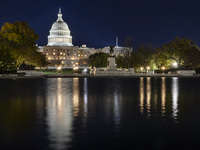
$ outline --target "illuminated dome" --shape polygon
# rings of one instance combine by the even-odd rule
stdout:
[[[67,24],[63,21],[62,16],[61,9],[59,9],[58,18],[56,22],[54,22],[50,30],[50,35],[48,37],[48,42],[47,46],[73,46],[72,41],[72,36],[70,35],[70,31]]]

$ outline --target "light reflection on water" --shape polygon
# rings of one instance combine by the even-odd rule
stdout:
[[[119,90],[115,85],[114,92],[114,107],[113,112],[114,110],[114,121],[117,129],[118,127],[118,126],[120,123],[120,94]]]
[[[83,119],[85,125],[87,125],[88,110],[89,102],[98,101],[95,97],[95,95],[92,95],[92,99],[89,100],[88,94],[90,94],[89,89],[93,88],[88,86],[88,78],[81,79],[83,80],[83,85],[81,86],[79,78],[68,79],[62,79],[58,78],[53,81],[49,80],[47,92],[47,123],[49,131],[48,130],[50,140],[52,141],[50,147],[54,149],[65,149],[70,146],[69,142],[71,142],[74,135],[72,134],[74,117],[79,117],[84,116],[85,119]],[[142,77],[139,80],[139,102],[140,112],[145,118],[150,119],[151,115],[155,116],[159,116],[166,117],[167,112],[166,107],[166,97],[167,93],[166,84],[166,78],[164,77],[154,81],[156,83],[153,88],[151,80],[153,79],[149,77],[146,78]],[[123,110],[123,95],[122,88],[120,82],[114,81],[107,87],[106,86],[107,94],[102,96],[99,100],[104,101],[102,98],[106,98],[104,99],[111,102],[106,102],[105,108],[101,110],[103,114],[103,110],[109,117],[112,113],[109,109],[113,109],[113,115],[116,132],[119,132],[120,128],[122,114],[121,110]],[[177,120],[178,112],[178,96],[179,92],[178,85],[178,78],[172,78],[171,90],[172,100],[172,116],[174,120]],[[159,89],[157,89],[157,84],[161,84]],[[94,104],[101,105],[101,101]],[[158,90],[160,90],[160,95],[158,95]],[[160,104],[160,109],[158,108]],[[154,94],[154,97],[151,95]]]
[[[160,79],[162,80],[161,83],[161,108],[162,106],[161,111],[161,115],[164,117],[166,114],[166,85],[165,81],[166,83],[166,79],[167,78],[163,77]]]
[[[146,90],[146,101],[147,113],[147,117],[150,117],[151,115],[151,78],[149,77],[145,78],[147,79]]]
[[[142,115],[144,111],[144,96],[145,98],[144,91],[144,79],[142,76],[140,79],[140,83],[139,87],[140,91],[140,111]]]
[[[83,91],[84,103],[84,116],[87,117],[88,111],[88,89],[87,82],[87,78],[84,78],[84,87]]]
[[[153,89],[152,86],[151,79],[153,78],[148,77],[146,78],[142,77],[140,78],[139,89],[140,99],[139,101],[140,113],[148,118],[151,117],[152,113],[152,111],[154,111],[153,115],[155,116],[159,116],[161,114],[162,117],[165,117],[169,112],[167,114],[166,105],[166,98],[167,94],[166,83],[166,77],[159,78],[161,79],[160,91],[160,95],[158,95],[157,90],[157,85],[156,87],[157,81],[156,79],[155,82],[156,82]],[[178,103],[179,91],[178,78],[176,77],[174,77],[170,79],[172,80],[171,89],[167,89],[170,90],[171,90],[172,100],[172,116],[174,120],[177,120],[178,112]],[[160,113],[159,110],[159,102],[161,107]],[[154,98],[153,100],[152,94],[154,94]],[[160,100],[160,102],[157,101]],[[154,99],[154,104],[153,102]],[[145,93],[146,91],[146,95]]]
[[[77,117],[79,112],[79,78],[73,78],[73,106],[74,110],[73,115]]]
[[[189,126],[190,123],[184,124],[184,128],[181,128],[184,122],[195,122],[197,127],[199,127],[199,123],[193,117],[199,110],[198,102],[200,98],[200,93],[195,91],[198,87],[200,80],[196,79],[179,78],[175,77],[171,78],[164,77],[160,78],[142,77],[138,78],[59,78],[35,79],[35,83],[30,80],[16,80],[11,83],[5,80],[0,85],[0,92],[1,96],[0,105],[0,139],[10,138],[10,143],[14,143],[16,138],[24,129],[33,132],[23,132],[23,136],[30,134],[30,138],[20,143],[45,143],[42,148],[51,149],[57,149],[59,150],[71,148],[78,149],[91,147],[89,149],[95,149],[95,145],[99,146],[103,149],[105,145],[114,144],[106,149],[118,148],[118,142],[125,146],[120,148],[128,149],[126,145],[136,144],[132,148],[139,143],[139,148],[143,142],[147,145],[154,142],[152,139],[161,137],[165,140],[165,136],[171,140],[178,133],[184,133],[186,137],[194,138],[196,134],[192,134],[193,125]],[[6,95],[1,91],[5,87],[10,91],[11,95]],[[200,134],[199,128],[195,127],[194,131]],[[37,139],[39,134],[41,136],[37,142],[31,139]],[[185,133],[185,128],[189,131]],[[39,128],[37,131],[33,128]],[[186,87],[190,87],[189,91]],[[36,124],[36,127],[31,127]],[[189,121],[185,120],[186,117]],[[196,86],[194,83],[198,83]]]
[[[172,89],[171,87],[172,91],[172,115],[175,120],[177,120],[178,112],[178,104],[179,90],[178,81],[178,77],[173,77],[172,80]]]
[[[73,92],[70,88],[66,89],[68,84],[71,85],[73,81],[71,80],[73,79],[66,79],[64,80],[60,78],[52,80],[47,80],[47,105],[46,107],[47,115],[46,119],[47,123],[49,136],[49,140],[51,141],[50,147],[54,149],[59,149],[57,150],[65,149],[67,146],[66,142],[67,143],[71,141],[72,132],[73,126],[72,127],[73,118],[73,111],[71,98],[72,94],[71,93]],[[74,85],[73,87],[78,85],[76,83],[72,84]],[[75,93],[75,97],[78,97]],[[73,100],[77,102],[77,99]]]

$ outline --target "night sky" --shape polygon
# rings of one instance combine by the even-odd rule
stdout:
[[[133,40],[133,46],[136,47],[141,44],[150,44],[155,46],[159,46],[172,40],[177,36],[184,37],[188,37],[195,41],[199,46],[200,40],[200,0],[3,0],[0,5],[0,25],[2,26],[4,22],[25,21],[32,27],[39,36],[38,45],[42,46],[47,44],[47,37],[52,24],[57,20],[57,15],[60,7],[61,7],[64,21],[68,24],[73,40],[73,44],[76,46],[80,46],[85,43],[89,47],[101,48],[106,46],[115,45],[115,39],[117,35],[119,39],[119,44],[121,46],[126,37],[130,36]]]

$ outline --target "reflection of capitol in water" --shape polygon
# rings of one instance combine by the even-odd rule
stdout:
[[[73,141],[72,140],[73,134],[72,129],[73,131],[73,125],[74,117],[76,117],[79,115],[80,107],[80,91],[79,78],[67,78],[63,79],[60,78],[52,80],[48,80],[51,81],[47,83],[48,87],[47,92],[47,107],[46,105],[47,117],[46,121],[48,128],[49,140],[50,140],[52,144],[51,143],[50,148],[62,150],[60,149],[66,149],[69,145],[70,147],[69,142]],[[87,109],[88,97],[87,80],[85,77],[84,81],[83,90],[83,102],[84,112],[86,116],[87,114],[88,107]]]
[[[127,117],[128,112],[132,112],[134,115],[138,110],[145,118],[149,119],[153,117],[162,117],[164,120],[172,117],[176,122],[178,115],[178,99],[179,97],[178,78],[168,78],[164,77],[160,78],[141,77],[137,86],[138,92],[133,93],[132,91],[123,90],[124,85],[123,80],[108,80],[104,83],[96,82],[104,88],[98,88],[93,86],[96,81],[88,78],[69,78],[47,79],[46,102],[46,110],[47,114],[46,121],[47,126],[48,140],[51,141],[50,148],[55,149],[66,149],[72,145],[73,145],[73,138],[78,135],[89,132],[88,131],[87,125],[91,126],[95,123],[113,124],[114,130],[118,134],[121,128],[121,124],[123,123],[123,117]],[[75,134],[76,126],[77,124],[81,129]],[[95,119],[91,121],[92,116],[95,116]],[[138,98],[139,103],[135,104]],[[137,80],[133,79],[133,83]],[[100,95],[97,93],[101,91]],[[137,109],[139,104],[139,110]]]
[[[65,149],[67,145],[65,143],[70,142],[71,138],[71,133],[73,128],[72,124],[73,120],[73,111],[71,97],[72,99],[72,94],[71,88],[67,88],[67,86],[72,84],[72,79],[69,79],[63,80],[59,78],[48,83],[47,105],[47,122],[49,137],[52,143],[50,148],[57,149]]]
[[[167,100],[172,100],[171,108],[172,113],[170,114],[170,112],[167,112],[166,108],[167,94],[166,81],[166,77],[162,77],[161,80],[160,84],[160,89],[157,89],[157,87],[158,86],[154,85],[154,91],[151,90],[153,90],[151,87],[152,85],[150,76],[146,78],[142,77],[140,79],[139,89],[140,93],[140,100],[139,105],[140,109],[140,113],[145,116],[150,117],[152,113],[153,110],[154,112],[153,114],[158,116],[160,115],[165,118],[166,114],[169,114],[176,120],[177,120],[178,112],[178,103],[179,91],[178,86],[179,88],[178,82],[178,78],[176,77],[171,78],[172,83],[170,84],[173,85],[169,88],[172,88],[167,90],[171,91],[171,94],[172,96]],[[160,94],[158,94],[157,90],[161,90],[160,91]],[[153,94],[156,96],[152,97],[152,95]],[[157,101],[159,98],[160,102]],[[154,80],[157,82],[155,78]]]

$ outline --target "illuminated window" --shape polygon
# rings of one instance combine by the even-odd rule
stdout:
[[[52,54],[55,55],[55,52]]]
[[[62,54],[65,55],[65,53]]]
[[[62,52],[60,52],[60,55],[62,55]]]
[[[48,53],[45,54],[48,56]]]

